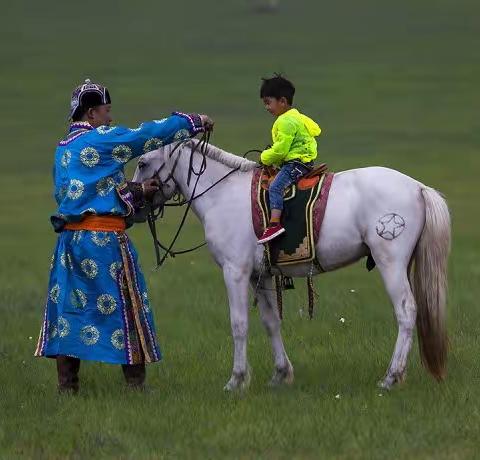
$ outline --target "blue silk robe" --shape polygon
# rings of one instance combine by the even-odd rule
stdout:
[[[199,116],[175,113],[168,118],[144,123],[135,129],[104,126],[94,129],[87,123],[72,123],[68,136],[59,143],[55,154],[54,177],[57,212],[51,217],[52,225],[59,235],[53,256],[44,318],[35,355],[51,357],[62,355],[117,364],[133,364],[158,361],[161,357],[155,334],[155,329],[144,278],[138,263],[136,251],[125,232],[76,230],[63,229],[67,222],[80,222],[86,215],[117,216],[126,217],[134,212],[131,196],[126,193],[124,167],[128,161],[163,145],[190,137],[202,131]]]

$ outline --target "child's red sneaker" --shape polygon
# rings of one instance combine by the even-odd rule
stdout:
[[[267,242],[277,237],[283,233],[285,232],[285,228],[280,224],[275,224],[273,225],[269,225],[265,230],[261,237],[258,241],[258,244],[262,244]]]

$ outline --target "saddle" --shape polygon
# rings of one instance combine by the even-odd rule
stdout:
[[[301,178],[298,183],[287,188],[284,197],[284,209],[282,215],[282,223],[286,230],[284,234],[270,242],[266,248],[270,266],[279,266],[277,267],[300,263],[316,261],[315,246],[318,240],[321,227],[334,174],[329,172],[325,164],[321,164]],[[255,234],[259,238],[268,224],[270,213],[268,190],[278,171],[268,167],[256,169],[253,175],[251,191],[252,217]]]
[[[323,163],[313,169],[308,173],[301,178],[296,185],[301,190],[307,190],[312,188],[319,183],[323,175],[327,173],[328,171],[327,165]],[[271,184],[275,178],[278,173],[278,170],[272,167],[267,167],[267,166],[263,168],[261,178],[261,185],[263,189],[268,190]]]

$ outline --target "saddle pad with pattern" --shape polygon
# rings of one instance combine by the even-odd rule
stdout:
[[[312,261],[316,258],[315,245],[318,239],[334,174],[326,172],[325,164],[300,180],[298,184],[290,187],[286,190],[284,200],[284,210],[282,216],[282,223],[285,228],[286,232],[269,243],[267,252],[271,265],[282,266]],[[252,211],[252,216],[255,233],[259,239],[269,221],[270,210],[269,205],[268,187],[274,177],[271,170],[257,169],[253,174],[251,191]]]

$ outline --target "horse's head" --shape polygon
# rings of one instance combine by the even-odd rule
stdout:
[[[140,182],[153,178],[158,180],[160,184],[159,190],[155,194],[147,209],[136,214],[135,221],[140,222],[144,222],[149,211],[158,209],[163,207],[166,202],[173,197],[177,190],[177,186],[173,177],[172,162],[170,155],[171,148],[168,146],[150,152],[143,155],[139,158],[135,172],[133,177],[133,181]]]

